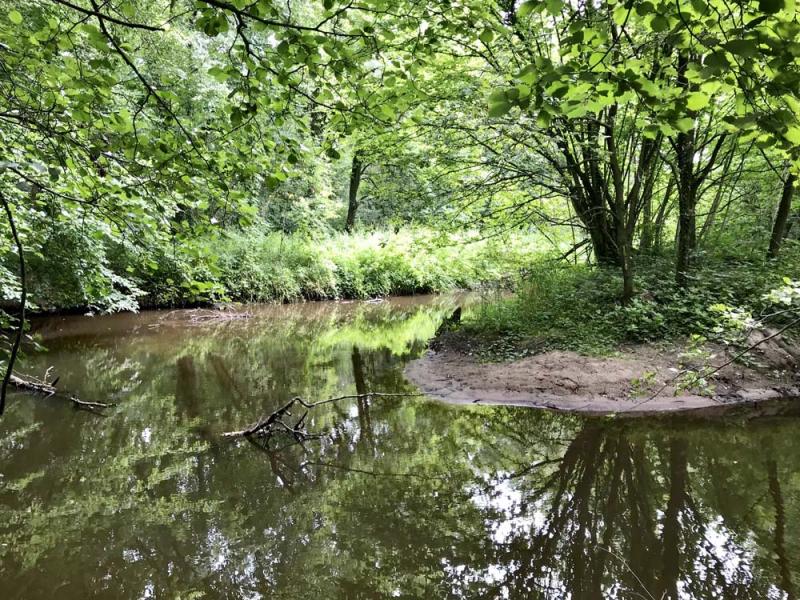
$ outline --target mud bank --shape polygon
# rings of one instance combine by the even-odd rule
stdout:
[[[648,414],[724,410],[739,405],[781,399],[800,399],[796,358],[784,351],[777,363],[772,355],[768,366],[752,367],[734,363],[714,375],[702,391],[681,388],[687,366],[678,348],[667,349],[645,346],[629,347],[614,357],[590,357],[571,352],[553,351],[511,362],[499,363],[481,362],[473,356],[445,346],[441,351],[433,352],[407,365],[406,376],[426,394],[449,403],[474,403],[524,406],[595,415],[643,416]],[[709,357],[708,366],[724,363],[729,358],[723,350]],[[763,356],[776,351],[767,347]]]

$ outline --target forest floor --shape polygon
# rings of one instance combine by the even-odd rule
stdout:
[[[596,415],[622,415],[635,416],[693,410],[726,409],[733,405],[800,397],[800,346],[779,336],[765,341],[744,356],[712,374],[714,370],[737,355],[736,351],[715,344],[705,344],[699,348],[673,343],[628,345],[620,348],[612,356],[594,357],[568,351],[548,351],[510,361],[488,362],[481,360],[470,339],[456,331],[446,333],[435,341],[436,350],[408,365],[406,372],[409,379],[428,395],[447,402],[513,405],[544,408]],[[751,343],[759,342],[770,333],[757,333]]]

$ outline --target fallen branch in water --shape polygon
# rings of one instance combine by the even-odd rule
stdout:
[[[9,383],[17,389],[31,392],[43,395],[46,397],[56,397],[63,398],[72,402],[75,407],[94,411],[109,408],[116,405],[112,403],[104,403],[84,401],[71,394],[59,391],[55,386],[59,378],[57,378],[51,382],[46,381],[47,374],[44,381],[33,378],[25,378],[15,375],[11,375]]]
[[[258,437],[266,441],[276,432],[288,433],[298,442],[320,437],[322,434],[308,432],[303,427],[308,411],[321,405],[351,399],[367,399],[379,397],[417,397],[425,395],[421,393],[389,393],[373,392],[369,393],[340,396],[315,402],[306,402],[302,397],[295,397],[285,404],[250,427],[236,431],[225,432],[221,436],[229,438],[242,437],[249,438]],[[286,423],[283,419],[291,415],[291,409],[297,405],[307,409],[297,422],[292,425]]]

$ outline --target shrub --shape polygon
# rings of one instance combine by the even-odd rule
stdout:
[[[485,339],[485,347],[498,346],[497,338],[512,340],[514,348],[556,348],[601,353],[612,351],[622,343],[676,339],[698,334],[712,340],[720,335],[722,316],[716,306],[733,306],[757,317],[773,309],[766,295],[781,284],[785,275],[800,272],[800,253],[796,245],[786,249],[779,261],[769,262],[753,255],[737,256],[729,247],[718,253],[703,256],[692,273],[691,285],[686,289],[677,288],[673,275],[673,263],[666,257],[640,258],[636,268],[636,297],[625,306],[618,300],[622,284],[619,270],[541,262],[532,267],[513,298],[495,301],[486,305],[465,322],[463,334]]]

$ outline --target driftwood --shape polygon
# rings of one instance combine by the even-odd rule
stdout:
[[[49,370],[44,379],[40,380],[33,378],[25,378],[12,374],[9,383],[17,389],[43,395],[46,397],[57,397],[65,399],[73,403],[75,407],[88,410],[95,411],[115,406],[113,403],[104,403],[84,401],[71,394],[59,390],[55,387],[59,379],[57,378],[49,382],[46,380]]]
[[[252,440],[257,439],[266,444],[274,433],[285,433],[294,438],[296,442],[301,443],[307,440],[322,437],[321,433],[309,433],[303,426],[309,411],[321,405],[351,399],[366,399],[380,397],[415,397],[425,395],[420,393],[388,393],[373,392],[369,393],[340,396],[315,402],[308,402],[298,396],[293,398],[275,411],[264,417],[253,425],[241,430],[227,432],[222,434],[225,438],[234,438],[243,437]],[[296,405],[305,409],[303,415],[293,424],[285,423],[284,418],[291,416],[291,411]]]

